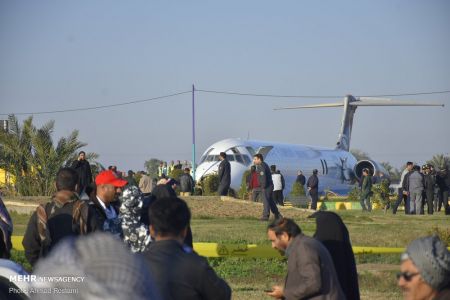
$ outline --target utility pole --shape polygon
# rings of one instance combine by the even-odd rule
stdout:
[[[195,139],[195,87],[193,83],[192,88],[192,162],[193,178],[195,183],[196,178],[195,174],[196,170],[196,163],[195,156],[196,158]]]

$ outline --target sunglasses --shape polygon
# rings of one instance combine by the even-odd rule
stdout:
[[[417,275],[421,274],[419,273],[414,273],[404,272],[400,272],[396,274],[397,280],[400,280],[401,277],[403,277],[405,281],[410,282],[414,276],[415,277]]]

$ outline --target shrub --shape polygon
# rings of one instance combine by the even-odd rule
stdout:
[[[305,190],[304,186],[300,184],[300,183],[296,181],[292,186],[292,187],[291,191],[289,195],[293,197],[305,196]]]
[[[356,186],[349,192],[348,197],[348,201],[355,202],[359,202],[360,200],[361,191],[358,186]]]
[[[242,177],[241,184],[240,188],[238,192],[238,195],[240,199],[248,199],[248,197],[249,193],[247,189],[247,176],[249,176],[250,172],[250,170],[246,170],[243,175]]]
[[[219,178],[217,172],[213,174],[208,175],[202,179],[202,183],[201,184],[203,192],[202,194],[205,196],[209,196],[216,195],[218,190],[219,184]]]

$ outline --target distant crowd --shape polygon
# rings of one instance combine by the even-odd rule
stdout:
[[[406,166],[401,175],[400,182],[397,188],[397,199],[392,206],[392,212],[396,215],[399,205],[403,202],[404,204],[405,214],[425,214],[425,210],[429,214],[436,212],[440,212],[443,207],[445,214],[449,215],[450,211],[448,201],[450,186],[450,176],[448,166],[441,166],[437,171],[432,164],[426,164],[421,167],[411,162],[407,162]],[[368,169],[363,169],[363,178],[361,181],[361,206],[365,209],[371,210],[372,184],[381,184],[382,188],[382,197],[386,209],[390,208],[390,204],[388,190],[390,183],[389,179],[380,172],[372,177]]]

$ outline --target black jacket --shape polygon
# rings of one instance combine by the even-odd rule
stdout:
[[[80,190],[84,189],[87,186],[91,183],[92,183],[92,174],[89,162],[86,160],[75,160],[72,164],[72,168],[76,170],[77,173],[79,178],[78,182]]]
[[[318,191],[318,187],[319,181],[317,175],[312,174],[308,179],[307,183],[307,187],[311,188],[312,191]]]
[[[185,173],[181,175],[179,179],[180,184],[180,188],[181,192],[192,192],[192,191],[194,187],[194,181],[191,175],[186,173]]]
[[[448,191],[450,187],[450,174],[448,171],[444,172],[440,171],[441,172],[437,172],[436,177],[436,183],[440,190],[443,191]]]
[[[231,290],[227,283],[216,274],[214,270],[210,267],[206,259],[192,252],[186,252],[178,242],[173,240],[165,240],[151,243],[148,251],[143,254],[148,263],[148,265],[161,295],[163,299],[168,300],[175,299],[191,300],[198,299],[213,299],[217,300],[226,299],[231,299]]]
[[[426,191],[430,192],[434,192],[435,183],[435,179],[433,175],[431,174],[428,174],[424,175],[424,187]]]
[[[269,166],[264,162],[260,163],[262,164],[256,166],[256,171],[258,174],[258,181],[262,189],[265,189],[273,187],[273,184],[271,172]]]
[[[296,182],[298,182],[303,186],[305,185],[306,179],[304,175],[302,174],[300,175],[298,175],[296,179]]]
[[[403,191],[409,191],[409,178],[410,176],[413,172],[413,170],[409,171],[406,175],[405,173],[405,176],[402,183],[402,187]]]
[[[229,187],[231,183],[231,169],[230,162],[226,159],[223,159],[219,165],[219,169],[218,172],[220,185],[223,186]]]
[[[93,194],[91,198],[90,196],[89,203],[90,209],[93,210],[93,214],[94,214],[93,220],[91,224],[92,231],[104,231],[104,224],[107,218],[104,210],[100,203],[95,194]],[[115,201],[109,204],[113,207],[118,217],[119,215],[120,201]]]

